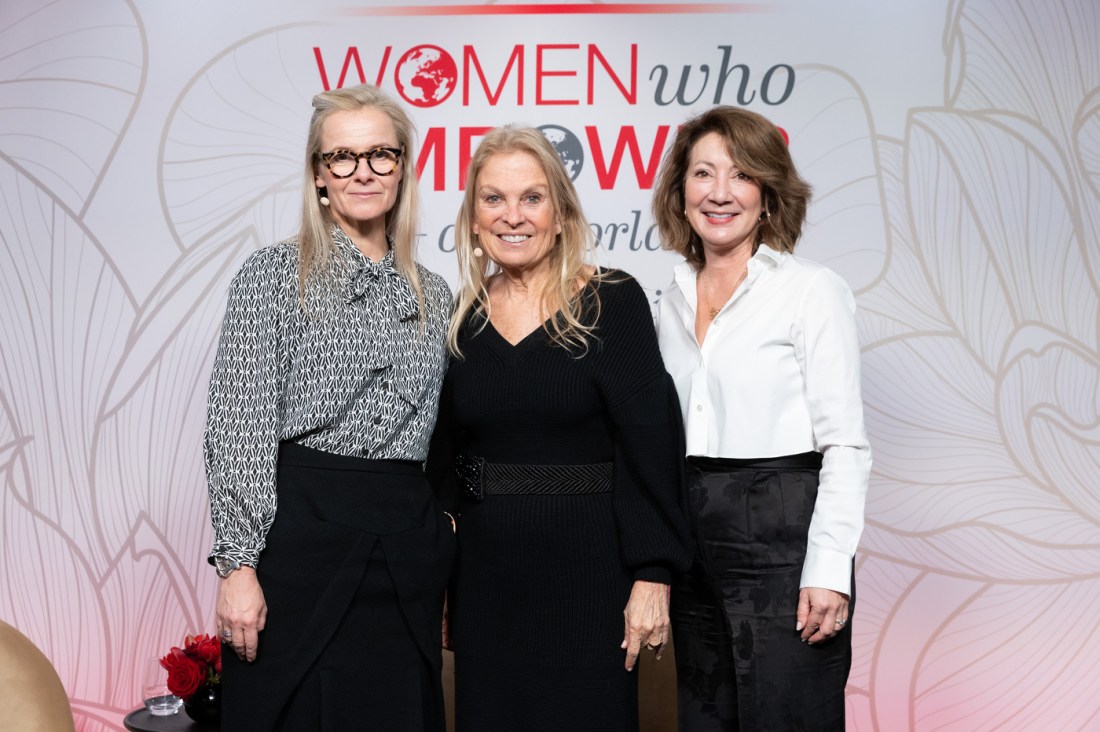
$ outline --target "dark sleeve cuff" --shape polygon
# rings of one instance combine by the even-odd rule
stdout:
[[[216,544],[209,553],[208,558],[208,562],[211,566],[215,564],[215,558],[220,556],[238,562],[241,566],[258,567],[260,551],[259,549],[252,550],[233,547],[223,544]]]
[[[639,568],[634,571],[634,581],[640,580],[670,585],[672,578],[672,571],[666,567],[658,565],[652,565]]]

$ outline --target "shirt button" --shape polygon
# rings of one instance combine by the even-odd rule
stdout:
[[[703,409],[703,405],[701,404],[697,404],[696,408],[700,413]]]

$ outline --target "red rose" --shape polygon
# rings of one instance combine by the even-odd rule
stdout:
[[[194,637],[188,645],[188,655],[192,655],[210,666],[220,662],[221,646],[220,642],[205,634],[200,636]]]
[[[161,666],[168,671],[167,686],[173,694],[183,699],[189,698],[206,679],[206,669],[203,664],[189,657],[185,652],[178,648],[173,648],[170,653],[161,659]]]

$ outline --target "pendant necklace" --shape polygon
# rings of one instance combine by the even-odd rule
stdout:
[[[721,307],[716,307],[712,304],[709,292],[709,279],[707,275],[705,267],[701,270],[699,278],[702,286],[701,288],[705,305],[708,311],[709,318],[712,322],[721,310]],[[747,266],[734,285],[732,290],[734,293],[747,276]]]

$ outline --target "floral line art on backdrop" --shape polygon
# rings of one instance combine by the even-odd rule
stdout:
[[[910,110],[903,137],[879,135],[860,83],[841,68],[799,66],[799,93],[810,111],[788,122],[793,148],[823,151],[799,164],[817,189],[804,254],[844,273],[858,294],[868,424],[875,450],[875,469],[858,565],[855,666],[848,691],[850,730],[1043,728],[1055,719],[1064,730],[1100,725],[1100,707],[1091,688],[1100,658],[1100,631],[1085,621],[1100,602],[1100,281],[1100,65],[1090,52],[1100,34],[1100,7],[1088,0],[1011,3],[950,1],[943,31],[944,89],[942,105]],[[0,565],[0,616],[31,637],[54,663],[70,695],[79,730],[118,730],[121,716],[136,706],[137,661],[210,624],[214,585],[206,560],[209,532],[200,445],[206,385],[229,277],[247,254],[293,230],[300,175],[301,116],[295,102],[310,95],[296,80],[273,72],[281,44],[300,39],[306,24],[270,28],[243,39],[197,68],[164,119],[158,149],[159,203],[179,255],[151,282],[126,281],[115,246],[99,231],[108,216],[99,202],[148,94],[148,34],[137,4],[121,0],[98,2],[94,24],[77,0],[41,4],[16,0],[2,9],[5,84],[0,89],[0,180],[3,288],[0,365],[0,514],[4,558]],[[260,67],[273,74],[261,89],[245,73]],[[838,127],[852,131],[848,139],[827,139]]]

